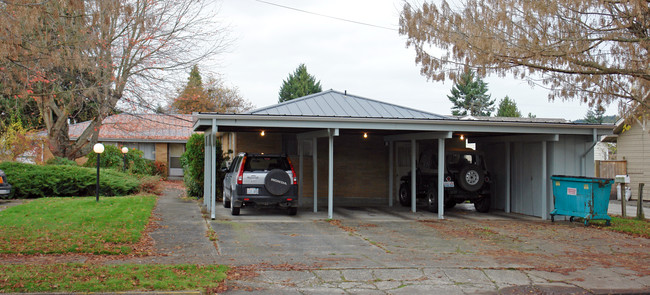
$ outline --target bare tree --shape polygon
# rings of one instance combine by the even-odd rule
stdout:
[[[650,45],[650,7],[648,0],[595,1],[585,0],[520,1],[516,0],[466,0],[459,4],[451,4],[445,1],[438,5],[425,3],[418,7],[405,3],[400,19],[400,34],[407,36],[407,46],[412,46],[416,53],[416,63],[421,64],[421,73],[433,80],[454,79],[467,64],[483,75],[492,73],[502,76],[511,73],[532,83],[546,85],[551,91],[548,99],[578,99],[593,106],[619,101],[622,114],[642,113],[647,115],[650,103],[650,61],[647,56]]]
[[[165,77],[187,68],[220,52],[225,45],[223,31],[216,26],[204,2],[199,0],[180,0],[160,1],[138,0],[57,0],[28,3],[17,3],[0,0],[0,18],[4,19],[0,27],[0,91],[16,99],[33,99],[37,101],[47,130],[50,149],[57,156],[73,159],[87,154],[97,140],[102,120],[113,112],[120,101],[137,105],[147,105],[144,94],[165,88]],[[75,142],[71,142],[68,136],[68,124],[81,110],[86,115],[90,114],[91,122]]]

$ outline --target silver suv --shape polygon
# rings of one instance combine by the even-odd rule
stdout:
[[[223,207],[231,209],[231,215],[239,215],[241,207],[276,207],[287,208],[289,215],[296,215],[298,203],[298,188],[296,175],[289,158],[285,155],[275,155],[240,153],[233,160],[229,168],[224,168],[225,173],[223,195]]]
[[[0,171],[0,198],[8,198],[11,196],[12,186],[8,183],[6,175],[1,169]]]

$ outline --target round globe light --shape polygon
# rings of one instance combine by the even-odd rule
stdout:
[[[99,143],[96,143],[93,148],[93,151],[98,154],[99,154],[103,153],[104,149],[105,149],[103,144]]]
[[[121,150],[122,153],[124,154],[128,153],[128,148],[126,147],[122,147]]]

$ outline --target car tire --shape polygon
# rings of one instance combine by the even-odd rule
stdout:
[[[437,213],[438,211],[438,193],[436,188],[432,189],[427,190],[427,208],[430,212]]]
[[[288,215],[291,216],[295,216],[297,213],[297,207],[289,207],[288,210]]]
[[[403,183],[400,185],[398,197],[399,201],[399,202],[402,206],[407,207],[411,205],[411,201],[410,190],[408,187],[407,183]]]
[[[484,171],[483,171],[476,165],[471,164],[463,167],[458,175],[457,181],[460,187],[464,190],[470,192],[475,192],[479,190],[483,185],[485,181],[484,177],[485,177]]]
[[[273,195],[278,196],[284,195],[290,190],[292,183],[291,179],[285,170],[278,169],[274,169],[269,171],[264,180],[264,184],[267,191]]]
[[[229,208],[231,207],[231,203],[230,200],[227,199],[225,195],[225,192],[224,192],[222,197],[223,207],[225,208]]]
[[[233,202],[231,202],[231,206],[230,207],[231,211],[231,215],[236,216],[240,214],[240,207],[235,207],[235,203]]]
[[[491,198],[489,195],[485,195],[474,200],[474,205],[477,212],[485,213],[489,212],[491,205]]]

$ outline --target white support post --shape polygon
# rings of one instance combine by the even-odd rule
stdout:
[[[437,189],[438,199],[438,219],[444,219],[444,188],[443,181],[444,183],[445,159],[445,138],[439,138],[438,141],[438,182],[437,180],[438,185]]]
[[[312,150],[313,164],[313,210],[315,214],[318,210],[317,208],[318,204],[318,172],[317,149],[318,138],[315,137],[311,140],[313,141],[312,146],[313,152]]]
[[[211,186],[208,185],[211,178],[211,174],[210,173],[211,169],[210,154],[211,156],[210,135],[209,133],[204,135],[204,145],[205,149],[204,152],[204,193],[203,204],[205,208],[209,208],[208,204],[210,193]]]
[[[416,211],[416,196],[417,192],[416,190],[417,186],[416,181],[416,140],[412,138],[411,143],[411,210],[414,214]]]
[[[302,203],[303,193],[303,159],[303,141],[300,139],[297,140],[298,146],[299,160],[299,164],[298,187],[299,191],[298,192],[298,201],[299,207]]]
[[[216,150],[216,131],[217,133],[216,119],[213,119],[212,122],[211,137],[210,139],[212,148],[211,151],[211,180],[209,185],[211,186],[211,218],[213,221],[216,217],[216,191],[215,187],[216,183],[216,173],[217,169],[216,164],[216,152],[222,152]]]
[[[505,190],[505,213],[510,213],[511,211],[511,143],[509,142],[505,142],[505,163],[506,169]]]
[[[389,186],[388,203],[389,207],[393,207],[393,202],[394,182],[394,175],[393,177],[394,169],[394,159],[393,155],[394,151],[394,143],[393,141],[389,141],[389,153],[388,151],[389,159]]]
[[[334,143],[333,145],[334,137],[331,131],[328,138],[329,142],[328,171],[328,219],[333,219],[333,171]]]
[[[542,171],[541,184],[542,206],[542,220],[547,220],[548,213],[547,198],[548,200],[547,191],[547,153],[547,142],[542,140],[542,158],[541,156],[542,161],[541,165]]]

